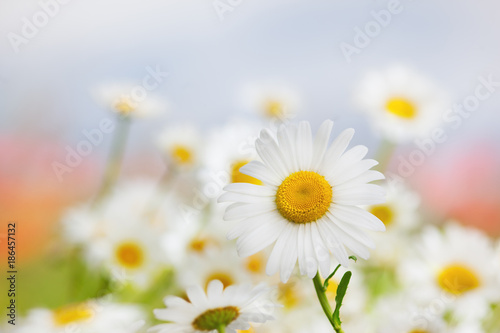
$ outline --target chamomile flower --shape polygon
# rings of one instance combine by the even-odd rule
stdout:
[[[180,124],[165,128],[160,134],[157,139],[157,144],[163,154],[171,166],[172,166],[178,170],[190,170],[199,165],[202,139],[198,131],[194,126],[187,124]]]
[[[173,296],[166,297],[164,301],[167,308],[153,310],[157,319],[171,322],[152,327],[149,331],[162,333],[177,332],[191,333],[214,332],[225,327],[225,332],[234,333],[238,330],[246,330],[250,328],[250,323],[263,323],[273,318],[272,313],[276,305],[270,300],[269,293],[270,289],[261,284],[253,288],[249,285],[234,285],[224,288],[223,283],[217,280],[213,280],[208,285],[206,293],[201,286],[194,286],[187,289],[187,294],[189,302],[181,298]]]
[[[166,102],[152,95],[139,85],[128,82],[123,82],[119,83],[112,83],[95,88],[94,94],[98,102],[113,112],[123,116],[138,118],[146,118],[159,115],[163,113],[167,110],[167,106]]]
[[[401,142],[424,136],[440,122],[442,115],[448,104],[447,97],[432,81],[409,68],[401,66],[393,66],[384,71],[375,71],[368,73],[361,83],[355,95],[355,100],[361,109],[369,115],[376,129],[387,139],[394,142]]]
[[[373,242],[361,229],[381,231],[385,229],[381,220],[357,206],[383,203],[384,191],[379,186],[367,183],[384,178],[381,173],[369,169],[378,163],[373,160],[363,160],[367,152],[367,147],[357,146],[345,151],[354,133],[352,129],[345,130],[329,147],[330,134],[334,123],[325,120],[314,139],[308,122],[302,122],[297,125],[281,126],[276,134],[264,129],[256,143],[256,149],[263,162],[253,161],[241,168],[241,172],[260,180],[264,184],[234,183],[225,187],[226,192],[218,200],[222,202],[234,202],[227,208],[224,219],[241,221],[227,236],[231,239],[238,238],[237,245],[240,256],[245,257],[256,253],[274,243],[274,247],[267,263],[266,272],[270,276],[280,270],[281,281],[286,282],[291,275],[297,261],[301,274],[314,277],[319,268],[322,275],[326,277],[330,271],[330,253],[344,266],[348,266],[348,255],[345,246],[362,258],[369,258],[369,248],[375,247]]]
[[[498,282],[499,264],[494,258],[494,251],[490,240],[483,234],[477,230],[453,224],[448,224],[442,233],[439,229],[429,227],[424,233],[416,255],[405,260],[400,268],[401,281],[405,283],[407,289],[416,290],[414,298],[426,300],[440,298],[445,300],[446,307],[442,311],[451,311],[451,315],[460,321],[483,318],[489,310],[492,303],[498,302],[500,295],[500,288]]]
[[[250,84],[243,88],[241,94],[241,99],[246,109],[267,118],[284,120],[285,119],[290,119],[296,116],[301,106],[300,96],[296,90],[283,83],[273,82],[266,82],[268,83],[254,84]]]
[[[28,314],[26,318],[23,318],[17,328],[16,332],[21,333],[35,332],[42,333],[65,333],[70,331],[74,332],[91,333],[138,333],[145,323],[144,318],[146,317],[142,310],[134,305],[117,304],[96,300],[81,303],[68,305],[53,310],[45,309],[32,309]]]
[[[386,202],[382,204],[368,206],[366,209],[381,220],[386,225],[386,231],[383,235],[378,233],[372,234],[378,245],[372,252],[372,259],[370,263],[374,262],[376,265],[393,266],[399,264],[406,254],[407,244],[409,235],[417,229],[420,225],[420,218],[418,213],[418,209],[420,204],[420,199],[418,195],[404,186],[399,184],[391,184],[391,186],[386,185]]]
[[[185,287],[192,285],[200,285],[206,288],[211,280],[218,280],[223,283],[224,287],[237,284],[247,283],[251,282],[250,276],[244,272],[243,263],[236,254],[232,246],[224,246],[215,251],[208,251],[204,253],[197,253],[193,255],[187,256],[184,265],[180,266],[177,272],[179,285]]]

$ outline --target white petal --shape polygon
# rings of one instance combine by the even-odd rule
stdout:
[[[242,173],[260,180],[265,183],[270,185],[279,186],[281,183],[280,177],[271,169],[269,169],[266,165],[259,161],[251,161],[240,168],[240,172]]]
[[[374,160],[370,159],[366,159],[349,165],[345,165],[344,169],[336,168],[332,169],[328,174],[327,180],[333,185],[340,185],[359,176],[363,174],[374,166],[378,164],[378,162]]]
[[[256,196],[250,195],[231,192],[226,192],[221,195],[218,200],[219,203],[226,202],[252,203],[258,203],[269,202],[269,197]]]
[[[189,299],[192,304],[198,307],[204,307],[208,306],[208,302],[205,294],[203,290],[200,286],[194,286],[187,288],[186,292]]]
[[[299,123],[298,131],[298,135],[296,139],[297,155],[300,170],[308,170],[311,168],[312,152],[312,137],[310,125],[308,121],[303,121]]]
[[[213,280],[209,282],[207,289],[207,296],[209,301],[213,301],[214,299],[218,298],[223,295],[222,294],[224,287],[224,286],[221,281],[217,280]]]
[[[333,121],[329,120],[325,120],[320,127],[316,135],[313,146],[313,152],[311,168],[315,171],[318,171],[321,164],[324,158],[328,145],[330,138],[331,133],[333,126]]]
[[[332,215],[343,221],[348,222],[356,226],[364,228],[369,230],[376,231],[385,231],[385,227],[384,223],[372,214],[359,207],[354,206],[334,205],[334,207],[330,209]]]
[[[226,211],[223,218],[225,221],[237,220],[250,217],[259,215],[265,213],[271,212],[276,210],[276,204],[273,200],[268,202],[254,203],[250,204],[242,203],[235,203],[227,207]]]
[[[348,255],[345,249],[343,243],[339,239],[333,227],[333,222],[326,218],[317,223],[319,229],[323,237],[325,244],[340,264],[345,267],[348,267],[349,263]]]
[[[320,168],[320,174],[326,174],[331,165],[335,164],[337,160],[341,157],[344,152],[349,144],[354,134],[355,130],[351,128],[345,130],[335,139],[326,153],[322,164]]]
[[[306,261],[304,245],[305,241],[304,237],[305,233],[305,224],[301,223],[299,226],[297,242],[298,260],[299,270],[301,275],[303,275],[307,274],[306,267]]]
[[[260,251],[275,242],[277,238],[281,235],[288,222],[284,221],[282,217],[278,217],[273,220],[269,220],[261,226],[257,228],[253,228],[251,232],[245,234],[240,237],[237,242],[238,254],[242,257],[246,257],[254,254]]]
[[[290,174],[299,170],[296,154],[296,150],[294,145],[295,143],[295,138],[290,136],[290,131],[286,130],[289,129],[282,124],[279,129],[277,134],[279,145],[283,152],[284,159],[289,169]]]
[[[362,185],[359,185],[355,187],[338,190],[334,187],[334,197],[333,199],[334,203],[344,205],[368,205],[384,203],[385,201],[385,192],[383,188],[377,185],[371,184],[366,184]]]
[[[286,240],[286,246],[285,244],[286,249],[282,255],[280,269],[280,277],[282,282],[286,283],[291,275],[295,267],[297,260],[297,240],[298,226],[292,223],[288,223],[288,225],[292,225],[291,232],[288,236]]]
[[[323,242],[323,240],[318,230],[317,223],[311,223],[311,230],[315,253],[320,269],[321,275],[326,277],[329,273],[330,269],[330,256],[329,252]]]
[[[236,193],[251,195],[258,196],[272,196],[276,195],[276,191],[268,186],[264,186],[247,183],[233,183],[225,186],[223,189],[225,191]]]
[[[286,178],[287,172],[284,162],[282,160],[281,152],[276,148],[276,144],[273,140],[269,142],[265,142],[260,139],[257,139],[255,145],[258,154],[261,158],[266,166],[282,179]]]
[[[287,246],[288,235],[292,232],[292,227],[293,229],[292,223],[288,223],[285,229],[276,242],[271,253],[266,266],[266,274],[271,275],[275,274],[279,270],[282,257],[285,246]]]
[[[314,243],[312,238],[311,223],[306,223],[304,230],[305,231],[304,236],[305,257],[306,263],[305,262],[306,267],[306,271],[309,278],[313,278],[316,274],[318,270],[318,263],[315,256],[314,247]]]

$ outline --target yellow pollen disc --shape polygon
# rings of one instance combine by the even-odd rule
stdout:
[[[409,332],[410,333],[429,333],[428,331],[419,329],[415,329]]]
[[[133,242],[126,242],[121,244],[116,248],[115,252],[115,256],[117,260],[120,265],[130,269],[134,269],[139,267],[143,265],[144,259],[144,253],[141,247],[137,244]]]
[[[285,308],[286,309],[290,309],[294,307],[299,304],[300,298],[295,289],[294,288],[293,284],[286,284],[280,283],[278,286],[278,293],[280,301],[280,302]]]
[[[205,290],[206,290],[210,281],[214,280],[218,280],[223,284],[224,288],[234,284],[235,280],[231,274],[227,272],[221,271],[216,271],[218,272],[214,272],[208,276],[205,282]]]
[[[417,111],[415,106],[408,100],[404,98],[393,98],[388,100],[386,106],[387,111],[393,114],[402,118],[408,119],[412,119],[416,117]]]
[[[93,312],[91,308],[87,304],[81,303],[83,304],[70,305],[57,309],[53,311],[53,317],[54,321],[57,326],[63,326],[68,324],[73,323],[84,321],[92,318]]]
[[[188,247],[191,251],[195,252],[200,253],[204,252],[207,248],[208,247],[213,245],[217,245],[215,240],[208,237],[202,236],[196,236],[189,242]]]
[[[370,212],[383,222],[386,227],[392,224],[394,219],[394,213],[392,209],[387,205],[375,205],[370,208]]]
[[[257,185],[263,185],[263,182],[258,179],[255,178],[247,175],[240,172],[240,168],[247,164],[249,161],[245,160],[243,161],[238,161],[233,164],[231,168],[231,183],[249,183]]]
[[[115,103],[114,106],[115,110],[119,112],[120,114],[127,115],[134,111],[136,109],[136,105],[133,101],[129,96],[123,95],[125,96],[121,96]]]
[[[255,274],[263,273],[265,268],[265,266],[264,257],[259,253],[257,253],[247,258],[245,264],[248,271]]]
[[[324,177],[312,171],[298,171],[288,176],[278,188],[276,196],[276,202],[277,208],[282,216],[291,222],[296,223],[306,223],[315,221],[323,217],[328,210],[332,202],[333,192],[332,187]]]
[[[193,160],[193,155],[190,148],[182,145],[175,145],[171,151],[172,157],[174,161],[180,164],[191,164]]]
[[[284,107],[282,103],[276,100],[269,100],[265,103],[264,107],[266,115],[270,117],[278,118],[284,115]]]
[[[437,278],[437,282],[442,289],[448,292],[456,295],[460,295],[466,292],[476,289],[480,284],[479,278],[477,276],[471,269],[463,265],[459,264],[453,264],[455,265],[450,265],[443,269],[439,274]]]
[[[255,330],[251,327],[250,329],[246,330],[236,330],[237,333],[255,333]]]

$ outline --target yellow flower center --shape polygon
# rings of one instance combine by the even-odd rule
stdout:
[[[270,117],[277,118],[282,117],[284,114],[284,107],[282,103],[276,100],[269,100],[265,102],[264,108],[266,115]]]
[[[412,102],[404,98],[393,98],[388,100],[386,106],[387,111],[399,117],[407,119],[412,119],[416,117],[417,112],[416,108]]]
[[[213,280],[218,280],[223,284],[224,288],[234,284],[235,280],[232,275],[228,272],[221,271],[217,271],[212,273],[206,278],[205,285],[205,289],[207,289],[209,283]]]
[[[231,183],[249,183],[257,185],[263,185],[263,182],[258,179],[255,178],[247,175],[240,172],[240,168],[247,164],[250,161],[246,160],[241,160],[243,161],[238,161],[233,164],[231,168]]]
[[[114,105],[114,109],[119,113],[123,115],[127,115],[134,111],[137,107],[135,102],[131,99],[131,97],[127,95],[123,95],[116,101]]]
[[[265,268],[265,260],[263,256],[259,253],[257,253],[247,258],[245,264],[248,271],[255,274],[263,273]]]
[[[191,239],[191,240],[188,245],[188,249],[194,252],[201,253],[205,251],[209,246],[213,245],[217,245],[215,240],[211,238],[204,236],[196,236]]]
[[[70,305],[66,306],[53,311],[53,320],[57,326],[63,326],[68,324],[73,323],[84,321],[93,318],[93,312],[91,308],[86,303],[80,303],[82,304]]]
[[[255,330],[251,327],[250,329],[246,330],[236,330],[237,333],[255,333]]]
[[[375,205],[370,208],[370,212],[383,222],[386,226],[388,226],[392,224],[394,219],[394,213],[392,209],[392,208],[387,205]]]
[[[239,308],[232,306],[228,306],[224,307],[218,308],[208,310],[196,317],[192,323],[192,325],[196,330],[201,331],[211,331],[216,330],[222,326],[225,327],[238,318],[239,314]]]
[[[174,161],[180,164],[191,164],[193,161],[193,154],[190,148],[186,146],[182,145],[175,145],[172,150],[171,154]]]
[[[304,223],[313,222],[323,217],[328,210],[332,202],[333,192],[332,187],[324,177],[312,171],[298,171],[288,176],[278,188],[276,196],[276,202],[277,208],[282,216],[291,222],[296,223]]]
[[[121,244],[116,248],[115,252],[115,256],[119,264],[124,267],[131,269],[135,269],[143,265],[144,259],[144,252],[142,248],[136,243],[132,242],[126,242]]]
[[[442,270],[439,274],[437,278],[439,286],[444,290],[448,292],[456,295],[460,295],[464,293],[475,289],[480,286],[480,282],[478,276],[469,268],[463,265],[459,264],[454,264],[448,266]]]
[[[415,329],[409,332],[410,333],[429,333],[428,331],[420,329]]]
[[[280,302],[285,308],[286,309],[290,309],[294,307],[299,304],[300,298],[297,292],[294,288],[294,284],[286,284],[280,283],[278,286],[278,293]]]

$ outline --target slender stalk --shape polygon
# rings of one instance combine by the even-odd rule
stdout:
[[[319,273],[317,273],[313,279],[313,281],[317,296],[323,310],[325,314],[332,326],[336,333],[345,333],[342,329],[333,319],[333,312],[331,307],[328,301]]]
[[[118,123],[116,131],[114,135],[112,145],[101,185],[96,196],[95,203],[98,203],[104,196],[108,194],[117,181],[119,175],[126,144],[130,126],[130,117],[118,115]]]
[[[218,333],[225,333],[225,327],[224,325],[220,325],[217,329]]]
[[[389,141],[385,140],[383,140],[377,152],[376,157],[377,161],[379,161],[379,165],[376,167],[380,172],[385,173],[387,170],[387,168],[392,159],[396,146],[395,144]]]

